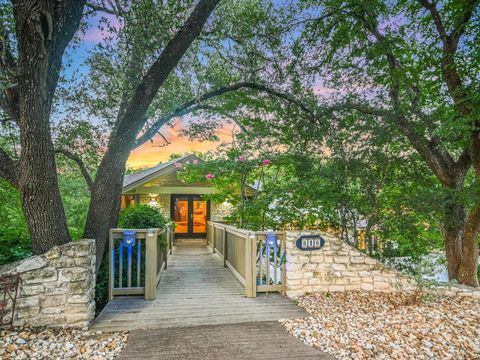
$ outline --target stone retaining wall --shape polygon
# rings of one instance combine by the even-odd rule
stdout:
[[[354,290],[379,291],[412,291],[418,288],[416,281],[411,277],[401,273],[368,256],[334,236],[328,234],[310,231],[287,231],[286,236],[286,287],[287,295],[292,298],[308,293],[319,292],[330,292]],[[480,298],[480,289],[458,284],[442,283],[426,283],[422,290],[426,293],[436,296],[442,295],[453,296],[468,296]],[[296,248],[296,240],[303,235],[321,235],[325,240],[325,244],[320,250],[304,251]]]
[[[75,327],[79,328],[87,326],[93,320],[95,313],[95,303],[94,299],[95,287],[95,245],[94,240],[82,240],[68,243],[64,245],[53,248],[45,254],[31,257],[5,266],[0,269],[0,275],[21,273],[15,314],[13,322],[13,326],[22,326]]]
[[[413,290],[416,282],[411,278],[387,267],[378,261],[368,256],[334,236],[317,232],[303,232],[287,231],[286,236],[286,246],[287,250],[286,261],[286,281],[287,295],[292,298],[308,293],[329,291],[330,292],[354,290],[382,291],[405,290]],[[325,244],[322,249],[309,251],[301,250],[296,247],[296,241],[302,235],[321,235],[325,240]]]

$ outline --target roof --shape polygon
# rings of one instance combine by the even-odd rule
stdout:
[[[197,160],[201,162],[205,161],[193,154],[188,154],[183,156],[164,163],[159,164],[151,168],[144,170],[140,172],[134,173],[124,176],[123,183],[123,187],[122,192],[130,191],[138,186],[143,184],[163,174],[168,173],[169,169],[176,170],[175,163]],[[259,191],[260,184],[256,184],[252,185],[247,185],[249,189],[255,192]]]
[[[134,173],[124,176],[123,183],[123,192],[127,189],[132,187],[132,185],[139,185],[144,182],[154,177],[160,173],[165,171],[169,168],[173,168],[175,163],[181,162],[189,158],[194,158],[200,160],[202,160],[196,156],[192,154],[188,154],[183,156],[164,163],[161,163],[151,168],[142,171],[137,173]]]

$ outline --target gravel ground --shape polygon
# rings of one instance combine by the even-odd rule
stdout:
[[[297,303],[313,316],[307,318],[281,321],[290,333],[304,342],[341,359],[480,359],[480,299],[468,297],[444,297],[421,301],[420,294],[411,295],[400,293],[346,292],[342,293],[322,293],[300,297]]]
[[[128,338],[128,332],[116,333],[106,333],[76,330],[53,329],[41,330],[21,329],[16,331],[0,330],[0,359],[29,359],[33,360],[48,359],[90,359],[94,360],[107,359],[115,359],[118,354],[122,351]]]

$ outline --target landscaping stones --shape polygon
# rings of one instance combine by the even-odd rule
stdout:
[[[339,293],[320,293],[299,297],[297,300],[299,305],[313,316],[307,318],[281,321],[289,332],[307,344],[342,359],[480,359],[480,298],[457,296],[453,297],[443,296],[425,300],[417,293],[385,292],[387,293],[352,291]]]
[[[129,336],[128,332],[107,333],[68,329],[18,329],[14,331],[4,330],[0,332],[0,359],[29,359],[33,360],[54,359],[115,359],[123,349]]]

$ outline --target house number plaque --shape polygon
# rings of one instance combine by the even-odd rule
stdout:
[[[305,235],[297,239],[296,244],[297,248],[304,251],[317,250],[321,249],[324,245],[325,241],[321,236],[317,235]]]

